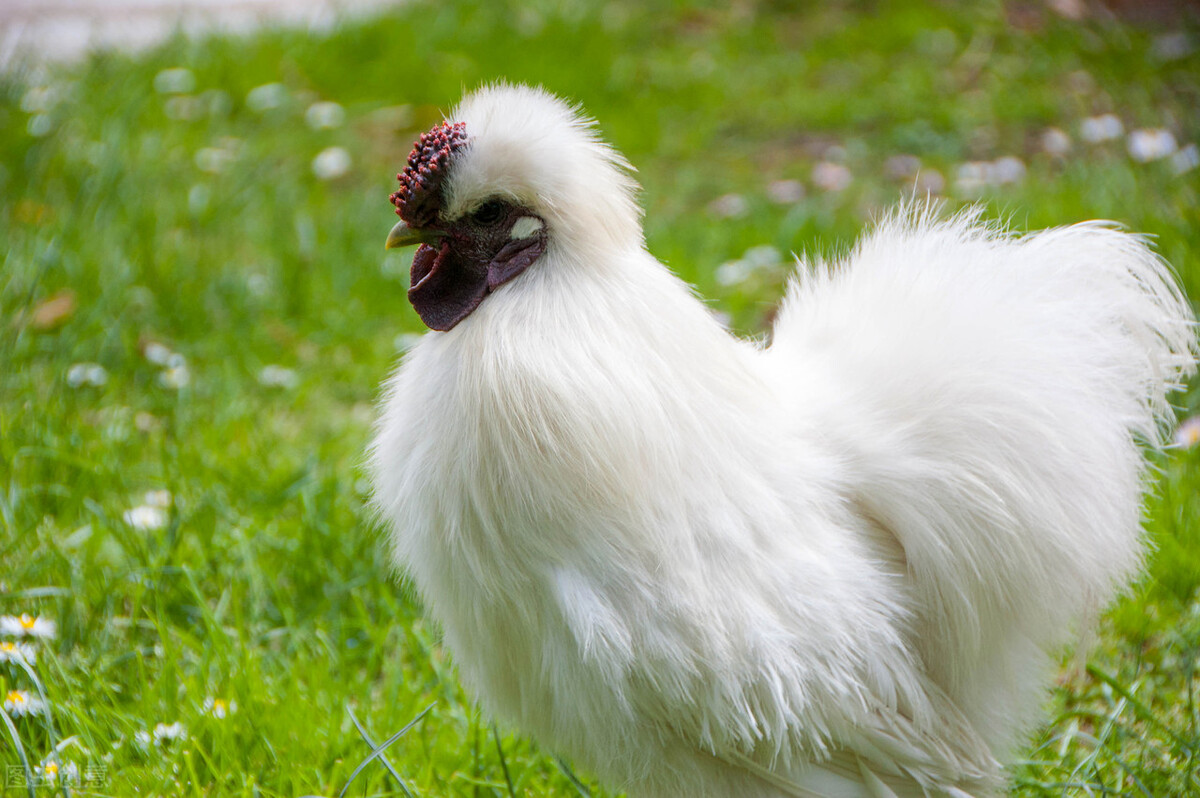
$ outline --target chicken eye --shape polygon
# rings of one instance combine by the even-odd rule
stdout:
[[[472,219],[478,224],[491,224],[497,221],[502,217],[504,209],[504,204],[496,199],[486,202],[474,211],[471,215]]]

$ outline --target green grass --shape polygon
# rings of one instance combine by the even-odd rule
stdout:
[[[370,751],[351,719],[351,709],[377,744],[432,707],[386,755],[420,795],[508,796],[504,765],[518,795],[578,795],[550,753],[513,734],[499,739],[470,703],[413,596],[395,581],[365,502],[362,462],[378,386],[398,357],[397,337],[421,330],[404,296],[407,262],[381,248],[394,216],[386,198],[413,139],[467,88],[495,78],[535,82],[581,102],[641,171],[649,246],[747,333],[761,332],[780,289],[780,272],[766,269],[738,287],[719,284],[715,267],[762,243],[782,250],[836,251],[913,184],[885,176],[886,157],[909,152],[946,176],[951,207],[975,199],[954,187],[957,164],[1017,154],[1029,167],[1024,181],[982,193],[990,212],[1029,228],[1105,216],[1155,236],[1193,297],[1200,297],[1200,170],[1176,176],[1166,162],[1135,164],[1120,141],[1089,146],[1076,136],[1082,117],[1112,110],[1131,128],[1168,126],[1183,143],[1200,139],[1200,55],[1162,62],[1153,55],[1158,29],[1133,28],[1105,18],[1072,24],[1032,4],[837,3],[795,12],[785,3],[603,3],[603,10],[549,0],[531,5],[427,2],[325,34],[272,31],[241,39],[177,40],[137,57],[106,53],[74,67],[0,77],[0,615],[36,613],[58,621],[58,639],[38,644],[37,676],[54,716],[17,718],[14,729],[34,765],[55,749],[93,782],[77,792],[107,795],[336,795]],[[1139,587],[1105,617],[1088,669],[1063,677],[1051,700],[1052,718],[1015,772],[1018,795],[1100,794],[1180,796],[1197,792],[1198,709],[1193,699],[1200,639],[1200,447],[1164,457],[1147,516],[1157,550]],[[841,194],[817,191],[809,174],[830,144],[839,144],[855,180]],[[142,352],[154,341],[185,358],[189,384],[171,389]],[[173,497],[161,529],[135,529],[124,518],[153,489]],[[403,794],[382,763],[369,763],[347,794]],[[345,148],[353,166],[340,180],[320,181],[309,166],[329,146]],[[303,112],[316,99],[341,103],[347,122],[334,130],[310,130]],[[1,795],[27,795],[10,769],[22,767],[9,733],[0,728]],[[182,101],[155,90],[155,75],[174,66],[189,69],[196,85]],[[35,325],[36,309],[60,291],[73,291],[75,310],[47,330]],[[774,179],[801,179],[808,196],[791,207],[768,202],[764,186]],[[1065,160],[1040,153],[1039,135],[1056,125],[1076,140]],[[280,106],[257,113],[246,103],[249,90],[276,81],[286,89]],[[706,206],[731,191],[744,195],[748,215],[716,220]],[[70,387],[67,374],[74,363],[102,364],[105,385]],[[137,734],[179,720],[187,739],[145,746]],[[258,375],[272,363],[295,370],[294,386],[264,387]],[[0,664],[0,690],[32,688],[31,674]],[[204,709],[209,698],[237,702],[223,720]],[[1195,413],[1200,391],[1178,398]],[[54,102],[28,90],[50,85]]]

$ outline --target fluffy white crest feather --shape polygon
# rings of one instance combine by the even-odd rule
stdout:
[[[923,205],[894,212],[838,264],[801,264],[766,348],[731,338],[684,284],[645,252],[627,165],[572,108],[538,90],[495,85],[468,97],[451,119],[466,122],[470,143],[448,172],[446,214],[460,214],[497,193],[519,200],[546,220],[546,253],[450,331],[425,335],[389,382],[371,457],[377,506],[389,525],[396,559],[420,590],[468,687],[490,711],[592,769],[631,796],[747,797],[989,795],[1002,788],[1001,765],[1035,719],[1054,650],[1137,573],[1141,557],[1140,504],[1147,470],[1143,448],[1161,445],[1170,392],[1193,367],[1196,338],[1190,310],[1166,266],[1141,239],[1096,222],[1018,237],[967,213],[945,220]]]
[[[599,138],[591,121],[556,98],[538,89],[497,83],[466,97],[449,118],[455,122],[465,122],[471,138],[470,155],[456,163],[447,191],[444,216],[455,219],[493,196],[507,196],[540,213],[556,231],[556,243],[564,250],[582,254],[615,249],[641,249],[640,210],[633,197],[635,185],[629,175],[631,168],[627,161]]]

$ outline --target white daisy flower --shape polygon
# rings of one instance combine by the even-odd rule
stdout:
[[[717,198],[708,204],[708,212],[720,218],[736,218],[744,216],[749,210],[749,206],[745,198],[738,194],[730,193]]]
[[[821,161],[814,166],[812,176],[813,183],[820,189],[827,192],[839,192],[849,187],[852,181],[852,173],[845,165],[831,161]]]
[[[717,268],[715,274],[717,282],[722,286],[729,287],[745,282],[753,274],[753,265],[742,259],[736,259],[722,263]]]
[[[134,422],[137,429],[143,433],[149,433],[154,431],[162,425],[159,419],[152,414],[144,411],[139,411],[135,416]]]
[[[167,512],[161,507],[148,504],[143,504],[126,511],[123,515],[123,520],[131,527],[138,530],[147,531],[157,530],[167,525],[168,517]]]
[[[158,375],[158,381],[161,386],[173,390],[179,390],[187,386],[190,382],[191,378],[189,368],[185,365],[180,365],[166,369]]]
[[[1177,428],[1174,435],[1174,440],[1175,444],[1183,448],[1190,448],[1200,444],[1200,415],[1185,419]]]
[[[742,257],[755,269],[768,269],[779,266],[782,262],[783,258],[779,250],[770,244],[754,246],[746,250]]]
[[[194,161],[198,169],[207,173],[216,174],[223,172],[235,158],[235,153],[229,150],[217,147],[204,147],[195,152]]]
[[[150,731],[140,730],[135,732],[134,737],[135,742],[144,748],[149,748],[153,741]]]
[[[69,368],[66,377],[68,385],[73,388],[89,385],[96,387],[103,387],[108,382],[108,374],[104,367],[94,363],[76,363]]]
[[[16,717],[40,713],[44,710],[44,705],[40,698],[24,690],[11,690],[5,695],[4,708],[11,716]]]
[[[1008,184],[1020,182],[1026,175],[1026,166],[1020,158],[1013,156],[1004,156],[991,163],[991,179],[998,184]]]
[[[783,259],[782,255],[778,249],[770,245],[760,245],[749,248],[745,251],[740,259],[725,262],[718,267],[715,274],[718,283],[727,287],[739,284],[751,278],[757,272],[768,272],[778,269],[782,263]]]
[[[228,701],[224,699],[212,697],[207,697],[203,705],[203,711],[218,719],[224,719],[228,715],[237,712],[237,705],[236,701]]]
[[[250,293],[261,298],[269,293],[271,285],[270,279],[267,275],[259,273],[252,273],[246,277],[246,286]]]
[[[835,143],[826,147],[822,156],[825,161],[844,162],[847,156],[847,149],[844,145]]]
[[[54,86],[38,86],[29,89],[22,97],[20,104],[21,109],[29,114],[40,113],[45,113],[53,109],[60,99],[61,92]]]
[[[27,614],[23,614],[19,616],[0,616],[0,634],[12,636],[26,636],[47,639],[52,639],[56,637],[57,631],[56,623],[51,620]]]
[[[217,89],[209,89],[199,94],[199,99],[209,115],[214,116],[222,116],[229,113],[232,108],[232,100],[230,96],[227,92]]]
[[[1171,61],[1185,58],[1195,52],[1195,45],[1193,40],[1186,31],[1177,31],[1156,36],[1153,42],[1152,52],[1161,61]]]
[[[194,96],[186,95],[179,95],[168,98],[164,105],[164,111],[168,118],[179,121],[194,121],[203,115],[204,109],[200,100]]]
[[[163,94],[188,94],[195,89],[196,81],[193,73],[189,69],[176,67],[163,70],[156,74],[154,81],[154,86],[156,91]]]
[[[309,106],[305,113],[305,120],[309,127],[315,130],[324,129],[332,129],[340,127],[345,119],[345,112],[342,106],[336,102],[324,101],[315,103]]]
[[[173,502],[173,498],[171,492],[165,490],[157,490],[149,491],[144,494],[143,501],[145,505],[153,507],[164,508],[169,508]]]
[[[79,779],[79,769],[75,763],[69,761],[61,764],[53,761],[39,765],[35,772],[40,783],[47,786],[56,784],[60,782],[67,784],[76,784]]]
[[[788,179],[771,181],[766,188],[768,199],[777,204],[794,204],[804,200],[805,190],[803,185],[800,181]]]
[[[939,194],[945,189],[946,183],[945,178],[939,170],[931,168],[924,168],[917,174],[915,184],[915,190],[918,195],[927,194]]]
[[[1165,129],[1141,129],[1133,131],[1129,134],[1127,141],[1127,148],[1131,157],[1136,161],[1144,163],[1168,157],[1174,154],[1178,149],[1178,144],[1173,134]]]
[[[343,148],[335,146],[321,151],[314,159],[311,167],[315,176],[322,180],[332,180],[344,176],[350,169],[352,163],[350,154]]]
[[[1064,157],[1070,152],[1072,145],[1069,135],[1061,129],[1056,127],[1047,128],[1042,134],[1041,139],[1041,145],[1044,152],[1054,157]]]
[[[956,171],[956,187],[960,192],[971,194],[981,191],[988,183],[989,170],[987,162],[972,161],[961,164]]]
[[[1200,150],[1194,142],[1177,151],[1171,158],[1172,171],[1177,175],[1191,171],[1200,165]]]
[[[1014,156],[1005,156],[993,161],[973,161],[959,165],[956,174],[956,186],[959,191],[966,194],[975,194],[990,186],[1018,183],[1026,176],[1026,166],[1022,160]]]
[[[187,196],[187,202],[189,210],[194,214],[201,214],[208,208],[211,196],[211,192],[207,185],[197,183],[190,187]]]
[[[7,662],[16,663],[23,662],[31,666],[36,664],[36,649],[32,646],[28,644],[9,641],[0,641],[0,662]]]
[[[177,721],[171,724],[158,723],[153,730],[153,738],[156,743],[161,743],[165,741],[171,741],[185,738],[187,733],[183,724]]]
[[[145,344],[143,348],[142,353],[146,360],[155,365],[165,365],[173,352],[166,346],[158,342],[150,341]]]
[[[919,157],[909,154],[898,154],[890,156],[885,160],[884,169],[888,177],[894,180],[906,181],[911,179],[921,170],[921,161]]]
[[[250,90],[246,98],[246,104],[251,110],[260,113],[276,108],[282,105],[288,100],[289,94],[288,90],[283,84],[276,82],[258,86]]]
[[[1119,138],[1124,134],[1124,126],[1120,119],[1114,114],[1105,114],[1087,118],[1080,123],[1080,135],[1083,140],[1090,143],[1097,143]]]
[[[48,135],[53,129],[53,118],[48,114],[37,114],[29,118],[27,125],[27,132],[32,136],[38,138]]]
[[[277,365],[269,365],[260,370],[258,377],[259,383],[265,387],[282,388],[288,389],[293,388],[298,384],[299,378],[296,372],[292,369]]]

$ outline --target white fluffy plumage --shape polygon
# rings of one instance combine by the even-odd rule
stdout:
[[[766,347],[732,338],[685,285],[645,251],[629,167],[574,110],[541,90],[496,85],[469,95],[450,119],[465,122],[471,141],[447,173],[444,213],[451,218],[498,194],[519,201],[545,219],[548,244],[540,258],[451,330],[424,335],[389,382],[371,457],[376,504],[388,524],[395,556],[440,623],[465,685],[492,712],[636,797],[742,798],[991,795],[1003,788],[1002,765],[1036,717],[1055,651],[1138,572],[1142,549],[1139,508],[1147,471],[1143,448],[1160,446],[1170,414],[1167,395],[1193,367],[1196,342],[1191,312],[1168,268],[1141,239],[1095,221],[1019,237],[966,212],[947,219],[922,204],[892,213],[837,264],[801,263]]]

